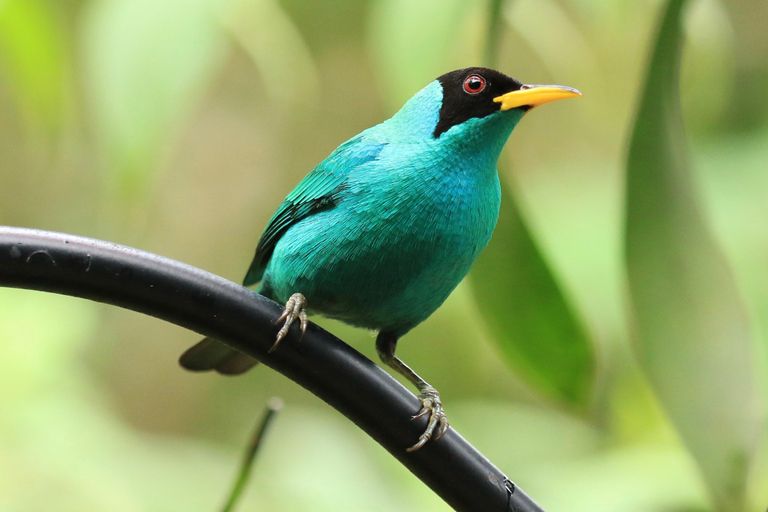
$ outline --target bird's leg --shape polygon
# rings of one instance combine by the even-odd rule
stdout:
[[[422,403],[422,409],[411,419],[416,419],[429,414],[429,421],[426,429],[416,444],[406,450],[409,452],[417,450],[423,446],[432,438],[438,440],[443,437],[449,427],[449,423],[442,407],[439,392],[425,381],[401,360],[395,356],[395,351],[398,337],[382,330],[378,336],[376,342],[376,348],[381,360],[406,378],[417,387],[420,392],[418,396]]]
[[[300,293],[294,293],[286,303],[285,307],[282,314],[275,323],[285,320],[284,324],[277,334],[276,340],[268,352],[273,352],[282,340],[287,334],[289,329],[295,320],[299,318],[303,337],[307,327],[308,320],[306,310],[307,302],[305,297]]]

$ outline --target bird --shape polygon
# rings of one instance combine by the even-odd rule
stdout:
[[[270,351],[275,350],[297,322],[302,334],[307,329],[308,313],[319,314],[377,332],[376,349],[381,360],[418,388],[421,408],[412,418],[430,416],[425,431],[408,451],[412,452],[443,437],[450,426],[438,391],[395,355],[398,340],[436,311],[465,276],[491,238],[499,213],[502,192],[496,165],[501,152],[516,125],[532,108],[557,100],[581,96],[579,90],[559,85],[527,85],[496,70],[475,66],[445,73],[414,94],[395,115],[344,142],[316,167],[290,192],[271,218],[258,243],[254,257],[242,285],[259,285],[256,292],[286,306],[276,323],[284,322]],[[215,370],[223,374],[241,374],[256,364],[256,360],[208,337],[181,354],[180,365],[191,371]]]

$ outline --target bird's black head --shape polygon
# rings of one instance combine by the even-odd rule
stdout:
[[[443,99],[438,122],[432,135],[436,138],[453,127],[473,118],[483,118],[496,112],[517,109],[527,111],[534,107],[553,101],[582,95],[578,90],[568,87],[556,85],[525,85],[517,80],[492,69],[477,67],[471,67],[447,73],[437,78],[443,90]]]
[[[499,111],[501,106],[495,99],[509,92],[520,90],[523,84],[517,80],[492,69],[477,67],[471,67],[450,72],[443,75],[438,78],[443,90],[443,99],[438,121],[433,134],[435,139],[453,126],[458,125],[472,118],[481,118]],[[531,106],[521,106],[525,111]]]

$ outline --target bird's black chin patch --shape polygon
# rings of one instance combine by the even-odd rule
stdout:
[[[488,68],[474,67],[457,70],[447,73],[437,78],[443,89],[443,99],[438,122],[433,133],[435,139],[451,128],[473,118],[482,118],[499,111],[501,105],[492,100],[508,92],[521,89],[522,83],[497,71]],[[469,93],[465,88],[465,81],[474,74],[485,80],[485,87],[479,93]],[[519,107],[525,111],[531,107]]]

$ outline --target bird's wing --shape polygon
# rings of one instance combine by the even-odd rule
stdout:
[[[272,217],[259,241],[254,258],[243,282],[243,286],[249,286],[260,281],[277,242],[292,225],[305,218],[320,211],[333,207],[348,175],[354,168],[376,159],[385,144],[372,139],[363,132],[340,146],[303,179],[288,196]]]

